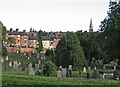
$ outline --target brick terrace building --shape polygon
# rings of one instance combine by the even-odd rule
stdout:
[[[11,28],[9,32],[8,30],[6,33],[6,39],[8,40],[9,37],[13,37],[15,40],[15,44],[12,44],[14,47],[14,52],[18,51],[19,50],[21,52],[27,52],[36,51],[35,47],[36,49],[38,46],[38,38],[35,38],[37,37],[33,35],[33,36],[29,33],[27,33],[24,29],[23,32],[19,32],[17,28],[16,31],[13,31]],[[10,43],[7,42],[9,41],[5,42],[4,44],[6,47],[8,51],[9,52],[13,51],[13,50],[10,49],[13,49],[13,48],[10,47]]]

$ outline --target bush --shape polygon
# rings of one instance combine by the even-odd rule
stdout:
[[[50,75],[54,75],[57,69],[57,66],[51,61],[49,61],[44,64],[49,66],[49,71]]]

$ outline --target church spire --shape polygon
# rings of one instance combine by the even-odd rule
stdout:
[[[89,32],[93,32],[93,28],[92,19],[92,17],[90,21]]]

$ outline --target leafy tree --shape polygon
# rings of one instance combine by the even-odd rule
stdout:
[[[64,67],[68,67],[68,65],[73,65],[74,68],[79,68],[84,65],[85,59],[84,53],[83,50],[80,45],[80,42],[77,35],[75,33],[71,32],[67,32],[67,35],[62,37],[57,46],[55,52],[56,56],[55,61],[56,65],[58,66],[62,65]]]
[[[15,38],[13,37],[8,37],[8,42],[10,45],[11,46],[15,46]]]
[[[97,40],[97,37],[98,33],[96,32],[90,32],[84,31],[86,32],[78,31],[75,33],[78,35],[80,42],[81,47],[83,48],[84,52],[87,62],[87,66],[90,66],[92,61],[94,62],[100,60],[101,58],[100,54],[101,55],[102,54],[101,51],[102,53],[101,48]]]
[[[114,1],[110,2],[109,8],[108,15],[101,23],[100,27],[100,31],[103,37],[102,38],[103,42],[104,40],[103,47],[104,49],[105,47],[104,51],[105,49],[105,59],[103,60],[107,60],[107,63],[111,61],[114,61],[119,60],[117,61],[120,66],[120,46],[119,48],[120,44],[120,37],[119,39],[120,35],[120,4],[116,2],[112,2]]]

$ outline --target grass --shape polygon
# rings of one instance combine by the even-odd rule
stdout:
[[[105,86],[109,87],[107,86],[119,86],[120,84],[120,82],[115,80],[95,79],[85,79],[85,78],[83,79],[74,77],[70,78],[62,78],[52,77],[38,76],[22,75],[22,74],[20,75],[13,73],[14,74],[10,73],[3,73],[2,78],[3,78],[2,81],[3,81],[2,84],[3,86],[10,85],[26,85],[30,86],[35,85],[39,85],[43,86],[48,85],[53,85],[57,87],[57,86],[64,85],[68,86],[69,85],[79,86],[82,85],[94,85]]]

